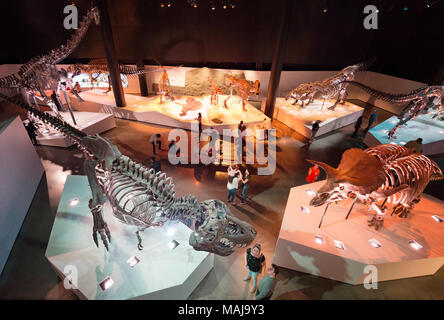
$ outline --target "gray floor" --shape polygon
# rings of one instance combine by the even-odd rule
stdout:
[[[30,209],[6,266],[0,278],[0,299],[77,299],[70,291],[65,290],[44,256],[48,239],[66,176],[73,174],[84,174],[81,153],[74,148],[36,147],[46,171],[35,196]],[[234,214],[251,223],[258,232],[257,241],[261,243],[266,257],[271,261],[290,187],[304,184],[309,164],[307,158],[323,161],[335,166],[338,164],[343,151],[351,147],[364,147],[361,137],[354,139],[350,137],[353,127],[349,126],[333,133],[319,138],[308,149],[305,145],[305,140],[302,136],[279,123],[274,123],[278,130],[277,170],[273,176],[261,177],[253,177],[249,193],[251,200],[247,206],[230,206]],[[360,286],[352,286],[286,269],[282,270],[272,299],[444,299],[444,267],[433,276],[385,282],[379,284],[378,290],[367,290]],[[189,299],[252,299],[249,289],[249,283],[241,280],[245,275],[244,251],[242,250],[228,257],[216,257],[214,268],[191,295]],[[195,179],[196,172],[194,167],[180,167],[169,165],[164,152],[162,163],[162,168],[169,176],[173,177],[178,195],[192,193],[202,200],[214,198],[226,200],[226,173],[219,172],[211,179],[203,173],[201,181]],[[140,162],[146,163],[151,155],[151,147],[148,142],[150,135],[156,132],[166,133],[171,129],[163,127],[123,120],[117,120],[117,127],[104,134],[125,154]],[[425,191],[444,200],[443,182],[434,182]],[[16,113],[15,109],[4,104],[0,109],[3,118]],[[433,158],[444,169],[444,154]],[[392,115],[381,110],[378,122],[382,121]],[[324,178],[324,172],[319,178]]]

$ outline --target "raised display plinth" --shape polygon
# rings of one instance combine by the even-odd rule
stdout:
[[[257,125],[263,124],[264,119],[270,119],[260,111],[247,102],[246,107],[247,112],[243,112],[240,97],[234,96],[227,101],[228,109],[223,107],[223,103],[227,96],[223,95],[219,95],[219,106],[214,106],[210,104],[210,95],[200,96],[176,96],[174,101],[164,99],[162,104],[159,97],[142,97],[129,94],[125,94],[125,98],[127,106],[122,108],[116,107],[112,92],[105,95],[102,90],[90,90],[79,93],[84,102],[79,103],[76,97],[70,94],[69,97],[72,107],[76,110],[83,111],[100,112],[113,114],[115,117],[125,119],[191,130],[191,123],[197,123],[196,118],[200,112],[202,116],[202,125],[203,129],[212,127],[220,133],[223,133],[223,129],[237,129],[239,123],[241,119],[248,128],[255,129]]]
[[[400,121],[396,116],[390,118],[369,130],[363,142],[369,146],[372,146],[382,144],[394,143],[400,145],[404,145],[408,142],[419,138],[423,138],[423,155],[430,155],[444,153],[444,121],[439,120],[436,118],[432,120],[432,115],[424,114],[418,116],[416,119],[408,121],[406,125],[398,128],[393,138],[389,138],[388,135],[389,131]]]
[[[336,100],[328,100],[316,99],[309,105],[302,108],[299,104],[295,105],[292,105],[293,99],[287,101],[283,98],[277,98],[275,105],[274,118],[278,120],[299,133],[308,138],[311,137],[312,131],[311,129],[314,121],[321,120],[320,127],[316,135],[319,136],[351,124],[356,122],[359,117],[363,114],[364,109],[349,102],[342,104],[338,104],[334,110],[328,110],[328,107],[332,106]]]
[[[0,275],[6,263],[20,229],[28,211],[43,174],[44,170],[39,157],[27,134],[20,117],[15,117],[0,123],[0,244]]]
[[[444,222],[438,222],[431,216],[438,215],[444,218],[444,202],[425,194],[406,219],[395,216],[390,216],[391,210],[387,213],[382,230],[377,231],[367,225],[368,212],[366,206],[356,203],[347,221],[345,220],[348,210],[351,206],[352,200],[339,204],[331,204],[324,218],[322,226],[318,228],[325,206],[317,207],[309,207],[309,202],[313,196],[307,194],[307,190],[317,190],[325,181],[295,187],[291,189],[273,259],[273,263],[286,268],[306,273],[351,284],[362,284],[368,274],[363,271],[367,265],[376,265],[378,281],[383,281],[413,277],[432,275],[444,264]],[[376,248],[370,244],[370,239],[375,239],[383,246]],[[416,250],[409,243],[412,239],[423,247]],[[335,240],[343,243],[344,249],[340,249],[336,245],[341,246]],[[323,237],[316,240],[316,236]]]
[[[65,185],[60,201],[45,255],[59,276],[64,279],[64,271],[71,275],[74,267],[77,272],[78,284],[74,292],[82,299],[110,300],[123,299],[186,299],[214,266],[214,255],[207,252],[194,250],[187,242],[192,231],[188,227],[181,223],[170,224],[159,229],[148,229],[140,233],[143,240],[143,251],[137,249],[138,242],[135,234],[136,228],[121,223],[113,216],[109,202],[104,206],[103,215],[111,231],[112,239],[109,252],[105,250],[102,244],[97,249],[92,238],[92,216],[88,207],[88,202],[91,195],[86,176],[68,176]],[[107,277],[110,277],[114,283],[109,289],[103,291],[99,284]],[[141,261],[132,267],[126,261],[135,256]],[[169,243],[175,239],[179,244],[175,249],[171,249]],[[78,199],[78,204],[71,206],[69,200]]]
[[[90,135],[102,133],[116,127],[114,116],[111,114],[106,114],[94,112],[73,112],[77,124],[75,126],[69,112],[60,112],[64,121],[68,122],[72,126],[85,133]],[[41,121],[39,120],[37,141],[42,145],[62,147],[68,147],[74,144],[68,139],[61,133],[49,125],[45,127]],[[54,116],[54,112],[47,112]]]

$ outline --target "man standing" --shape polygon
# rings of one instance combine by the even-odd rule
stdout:
[[[36,138],[36,131],[37,129],[32,122],[33,121],[29,121],[28,124],[25,125],[25,128],[33,144],[34,145],[38,145],[38,142]]]
[[[371,115],[369,119],[367,128],[364,131],[365,135],[368,132],[371,126],[376,120],[378,116],[378,110],[375,110]]]
[[[356,138],[360,128],[362,124],[363,118],[363,116],[360,116],[355,124],[355,130],[352,136],[352,137]]]
[[[316,134],[320,127],[321,120],[317,120],[313,123],[312,127],[312,131],[311,136],[308,142],[309,144],[313,142],[313,140],[316,135]]]
[[[404,146],[405,147],[413,150],[414,153],[418,153],[422,154],[423,150],[423,143],[422,145],[423,139],[421,138],[416,139],[418,140],[413,140],[406,143]]]
[[[153,134],[150,138],[150,143],[152,144],[153,148],[153,154],[156,154],[156,143],[158,144],[159,152],[161,149],[161,139],[160,141],[161,135],[159,134]]]
[[[275,264],[271,264],[271,265],[268,270],[268,275],[262,278],[259,283],[255,298],[257,300],[269,300],[271,297],[273,293],[274,288],[276,281],[276,277],[279,273],[279,269]]]
[[[161,170],[161,164],[159,160],[158,161],[157,157],[153,157],[152,156],[151,161],[152,162],[150,168],[154,169],[155,173],[160,172]]]
[[[62,111],[62,108],[59,102],[56,92],[53,89],[51,96],[51,98],[56,106],[58,111]]]

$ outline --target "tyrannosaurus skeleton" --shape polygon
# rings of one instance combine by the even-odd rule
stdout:
[[[362,150],[354,148],[345,151],[338,167],[334,168],[322,162],[307,160],[313,163],[317,164],[327,172],[327,178],[325,184],[320,188],[310,202],[310,206],[319,206],[341,201],[350,198],[368,205],[369,210],[377,212],[369,217],[369,226],[374,226],[377,231],[382,227],[383,219],[387,209],[385,202],[394,204],[392,215],[397,213],[401,217],[406,217],[415,204],[419,202],[424,189],[430,181],[444,179],[442,172],[438,165],[427,157],[402,146],[390,144],[384,144]],[[385,201],[380,205],[376,204],[380,200]]]
[[[36,117],[54,127],[74,143],[85,155],[85,169],[92,194],[89,204],[93,217],[93,240],[99,246],[98,234],[107,250],[111,239],[111,235],[107,225],[102,216],[102,209],[106,199],[110,202],[114,215],[120,222],[137,227],[136,234],[139,240],[138,249],[142,249],[141,238],[139,232],[150,227],[162,226],[168,220],[182,221],[195,220],[199,225],[190,236],[189,243],[195,250],[211,252],[223,256],[232,254],[236,246],[244,247],[251,243],[256,236],[256,232],[251,225],[235,217],[221,200],[208,200],[200,202],[193,196],[176,197],[172,179],[161,172],[155,172],[121,154],[117,148],[109,140],[98,135],[87,135],[60,119],[31,107],[27,104],[8,97],[0,93],[0,97],[25,109]]]
[[[294,99],[293,106],[299,101],[301,101],[301,106],[304,107],[304,103],[308,100],[307,105],[311,104],[317,96],[325,99],[331,99],[337,96],[337,101],[332,106],[327,109],[334,110],[337,104],[343,104],[348,94],[347,91],[347,81],[351,81],[354,79],[354,75],[356,71],[362,70],[370,64],[372,60],[346,67],[337,74],[324,80],[321,82],[318,81],[309,83],[304,83],[289,92],[285,98],[287,100],[291,98]]]
[[[399,121],[388,133],[390,139],[393,137],[398,128],[404,125],[409,121],[414,119],[422,113],[425,113],[432,109],[434,113],[433,118],[440,116],[444,111],[444,86],[425,86],[414,90],[406,94],[391,94],[377,90],[355,81],[346,81],[346,83],[359,87],[371,95],[379,99],[395,104],[409,103],[402,111],[398,117]],[[436,99],[439,103],[435,103]]]
[[[56,64],[71,54],[83,38],[92,22],[99,24],[100,17],[98,8],[94,7],[89,10],[80,23],[79,27],[67,42],[59,47],[50,51],[48,54],[39,56],[32,59],[21,66],[17,74],[13,74],[0,78],[0,89],[5,88],[17,88],[25,100],[30,105],[34,104],[38,107],[37,99],[50,106],[57,116],[61,117],[54,102],[46,96],[44,90],[54,90],[57,94],[61,88],[66,98],[65,88],[68,87],[72,88],[72,78],[68,77],[68,72],[63,69],[58,71]]]

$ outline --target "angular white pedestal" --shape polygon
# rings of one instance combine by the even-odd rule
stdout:
[[[351,124],[356,122],[359,117],[363,114],[364,109],[347,101],[344,105],[338,104],[334,111],[328,110],[328,107],[334,104],[335,100],[325,100],[325,103],[323,107],[323,100],[317,99],[311,104],[302,108],[298,105],[292,105],[293,99],[287,101],[283,98],[277,98],[276,101],[274,114],[274,118],[280,121],[289,127],[308,138],[311,136],[312,130],[311,130],[313,122],[320,119],[322,122],[316,136],[322,135]]]
[[[18,117],[0,123],[0,245],[0,275],[3,269],[18,234],[43,174],[44,170],[39,157],[32,144],[20,118]]]
[[[369,146],[381,144],[394,143],[399,145],[403,145],[410,141],[419,138],[423,138],[423,155],[430,155],[444,153],[444,122],[437,119],[432,119],[432,115],[425,114],[419,116],[415,119],[408,122],[406,126],[398,128],[393,139],[389,139],[388,132],[398,123],[399,119],[395,116],[390,118],[369,130],[363,142]]]
[[[222,134],[224,129],[237,129],[239,123],[242,119],[246,127],[254,130],[256,126],[262,124],[264,119],[268,117],[249,103],[246,104],[247,111],[243,112],[239,97],[233,96],[228,102],[229,109],[223,108],[223,102],[227,96],[223,94],[219,96],[219,106],[215,107],[210,104],[210,96],[177,96],[175,101],[166,100],[162,105],[158,96],[154,97],[141,97],[129,94],[125,94],[125,99],[128,105],[122,108],[116,107],[112,92],[105,95],[102,90],[90,90],[79,93],[84,102],[79,103],[76,97],[70,94],[69,97],[71,104],[74,109],[79,111],[100,112],[111,114],[118,118],[162,125],[170,127],[181,128],[190,130],[193,122],[197,124],[196,120],[198,113],[202,113],[202,127],[205,129],[212,127]],[[182,116],[183,106],[186,102],[187,98],[192,98],[202,104],[197,108],[189,111]],[[214,118],[218,119],[222,122],[212,122]]]
[[[214,264],[214,255],[206,252],[196,251],[188,244],[189,235],[192,231],[180,222],[157,229],[147,229],[141,233],[144,248],[141,252],[137,248],[137,240],[134,228],[121,223],[112,216],[112,212],[108,202],[104,208],[104,217],[111,231],[112,239],[109,253],[105,250],[102,244],[97,249],[92,238],[92,216],[87,204],[91,194],[86,176],[68,176],[60,202],[46,252],[46,256],[59,276],[63,279],[65,268],[76,268],[78,275],[77,289],[73,291],[82,299],[112,300],[121,299],[186,299],[212,268]],[[98,284],[109,276],[115,282],[109,289],[104,291]],[[127,264],[127,260],[135,256],[141,261],[132,268]],[[179,244],[175,249],[171,250],[167,243],[175,239]],[[70,206],[68,201],[75,198],[79,199],[79,203],[75,206]],[[166,231],[171,227],[175,232],[172,236]]]
[[[363,272],[366,265],[376,265],[378,272],[378,281],[383,281],[429,275],[434,274],[444,263],[444,222],[438,222],[433,219],[432,215],[439,215],[444,219],[444,202],[425,194],[421,201],[417,204],[408,218],[404,219],[394,216],[390,216],[391,211],[386,215],[383,228],[379,231],[367,226],[367,208],[360,204],[356,204],[348,219],[344,220],[352,203],[351,199],[344,204],[331,204],[324,218],[321,228],[317,228],[325,207],[309,207],[309,203],[312,197],[305,192],[310,189],[316,191],[325,181],[312,183],[292,188],[288,200],[274,256],[273,263],[283,267],[351,284],[362,284],[367,274]],[[409,244],[409,240],[415,240],[424,247],[416,251]],[[381,243],[382,247],[376,248],[370,245],[369,240],[374,238]],[[343,242],[345,250],[337,248],[334,240]],[[315,235],[319,235],[324,238],[324,243],[315,242]],[[309,208],[309,213],[303,212],[302,207]]]
[[[114,116],[112,114],[108,114],[88,112],[73,112],[77,125],[73,124],[72,118],[69,112],[60,112],[64,120],[81,131],[92,135],[104,132],[116,127]],[[37,137],[38,142],[43,145],[63,147],[70,147],[73,143],[52,127],[48,125],[49,132],[44,133],[45,128],[42,124],[39,128],[40,133]],[[47,112],[53,115],[53,112]]]

